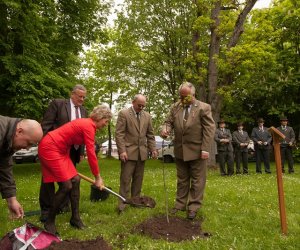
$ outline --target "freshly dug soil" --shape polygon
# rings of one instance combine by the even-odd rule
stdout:
[[[154,199],[150,197],[146,196],[142,196],[138,197],[133,197],[128,200],[128,204],[129,203],[134,206],[143,207],[147,207],[154,208],[156,205],[156,203]]]
[[[49,247],[42,249],[45,250],[91,250],[109,250],[113,249],[106,243],[102,237],[99,237],[93,240],[84,241],[72,240],[67,240],[59,242],[52,242],[52,243]]]
[[[168,241],[177,242],[187,240],[192,240],[198,238],[206,238],[211,236],[210,232],[209,234],[201,231],[201,225],[202,221],[194,219],[195,220],[190,220],[173,216],[169,218],[169,224],[166,217],[167,216],[158,216],[149,219],[140,224],[133,229],[133,232],[147,235],[154,239],[164,239]]]

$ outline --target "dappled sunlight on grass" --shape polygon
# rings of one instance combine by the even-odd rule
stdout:
[[[80,212],[82,219],[86,226],[85,230],[76,230],[69,226],[70,213],[62,214],[57,217],[57,227],[62,239],[95,239],[99,234],[116,249],[263,249],[299,249],[300,243],[300,216],[299,209],[300,205],[299,188],[300,177],[299,172],[300,166],[296,165],[296,173],[292,175],[285,174],[283,177],[288,225],[288,236],[281,236],[278,205],[277,186],[275,171],[272,164],[272,175],[254,173],[255,167],[253,163],[249,165],[250,175],[235,175],[231,177],[221,177],[218,170],[209,170],[204,198],[204,203],[198,214],[198,218],[203,218],[203,231],[212,233],[212,237],[205,239],[197,239],[180,243],[172,243],[161,240],[153,240],[147,237],[132,233],[132,229],[138,224],[150,217],[160,214],[166,214],[165,196],[167,192],[169,210],[173,207],[175,201],[176,185],[176,168],[174,163],[163,165],[159,160],[150,160],[146,162],[143,190],[143,195],[149,196],[155,199],[157,204],[154,209],[129,207],[119,216],[116,210],[119,199],[112,195],[105,201],[97,202],[90,202],[90,184],[82,179],[81,184]],[[39,210],[38,195],[41,178],[39,164],[21,164],[13,167],[18,189],[18,198],[26,211]],[[101,174],[106,185],[118,193],[119,187],[120,162],[114,159],[100,159]],[[24,224],[27,220],[39,226],[43,226],[39,221],[39,216],[33,216],[17,221],[9,221],[5,202],[3,200],[0,204],[0,236],[15,228]],[[92,177],[86,161],[78,165],[78,171],[83,174]],[[165,170],[166,190],[164,189],[163,176],[163,166]],[[179,212],[178,217],[186,217],[186,212]]]

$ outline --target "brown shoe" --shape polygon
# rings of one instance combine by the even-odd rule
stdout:
[[[197,212],[195,211],[189,210],[187,216],[188,219],[193,220],[196,216]]]

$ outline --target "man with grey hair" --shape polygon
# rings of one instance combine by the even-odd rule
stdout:
[[[76,119],[81,118],[86,118],[88,114],[87,110],[82,106],[87,95],[87,91],[85,87],[80,84],[76,84],[73,88],[69,99],[54,99],[49,105],[45,113],[41,124],[43,129],[44,136],[49,132],[56,129],[64,124]],[[41,209],[41,221],[44,222],[46,221],[51,205],[55,191],[54,183],[47,183],[47,184],[42,181],[40,189],[39,198],[40,205]],[[84,145],[72,145],[70,152],[70,157],[74,165],[74,166],[82,160],[84,155]],[[70,211],[69,204],[69,198],[67,197],[60,207],[60,212]]]
[[[43,134],[41,126],[37,121],[33,120],[16,118],[12,118],[4,116],[0,116],[0,183],[0,191],[3,199],[6,199],[10,213],[12,218],[23,218],[24,212],[22,207],[16,198],[16,185],[13,177],[13,173],[12,169],[13,165],[12,160],[12,156],[15,151],[22,149],[26,149],[39,142],[42,138]]]
[[[149,113],[143,110],[146,104],[146,97],[141,94],[137,94],[132,101],[132,106],[119,112],[116,127],[116,134],[115,134],[118,151],[121,162],[120,187],[120,193],[123,197],[128,198],[130,189],[131,191],[131,197],[140,196],[142,186],[144,171],[145,160],[147,159],[150,151],[153,158],[157,158],[156,144],[153,130],[151,117]],[[126,205],[121,200],[118,207],[119,214],[125,209]]]
[[[179,88],[180,100],[171,106],[171,110],[162,127],[161,136],[165,138],[170,135],[173,129],[175,138],[174,143],[174,150],[177,173],[177,192],[175,205],[171,212],[173,215],[178,211],[183,211],[187,210],[187,219],[194,219],[202,203],[204,191],[206,183],[206,168],[207,160],[210,156],[209,153],[210,145],[213,141],[215,129],[215,124],[212,115],[210,105],[195,99],[195,87],[190,82],[184,82]]]

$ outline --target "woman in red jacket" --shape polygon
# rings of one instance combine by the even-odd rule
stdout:
[[[95,185],[100,188],[104,185],[100,173],[97,159],[94,148],[96,130],[101,129],[107,125],[112,116],[110,109],[104,105],[96,106],[88,118],[76,119],[48,133],[41,141],[38,148],[40,161],[42,168],[43,181],[46,183],[53,182],[62,182],[54,197],[47,221],[45,222],[44,226],[46,230],[52,233],[57,233],[55,223],[55,217],[59,210],[59,206],[66,196],[70,195],[71,206],[72,210],[72,216],[70,220],[70,224],[78,229],[82,229],[84,225],[80,218],[79,211],[79,201],[80,191],[79,186],[80,178],[77,173],[77,171],[70,158],[69,152],[72,145],[78,145],[85,144],[89,166],[95,178]]]

